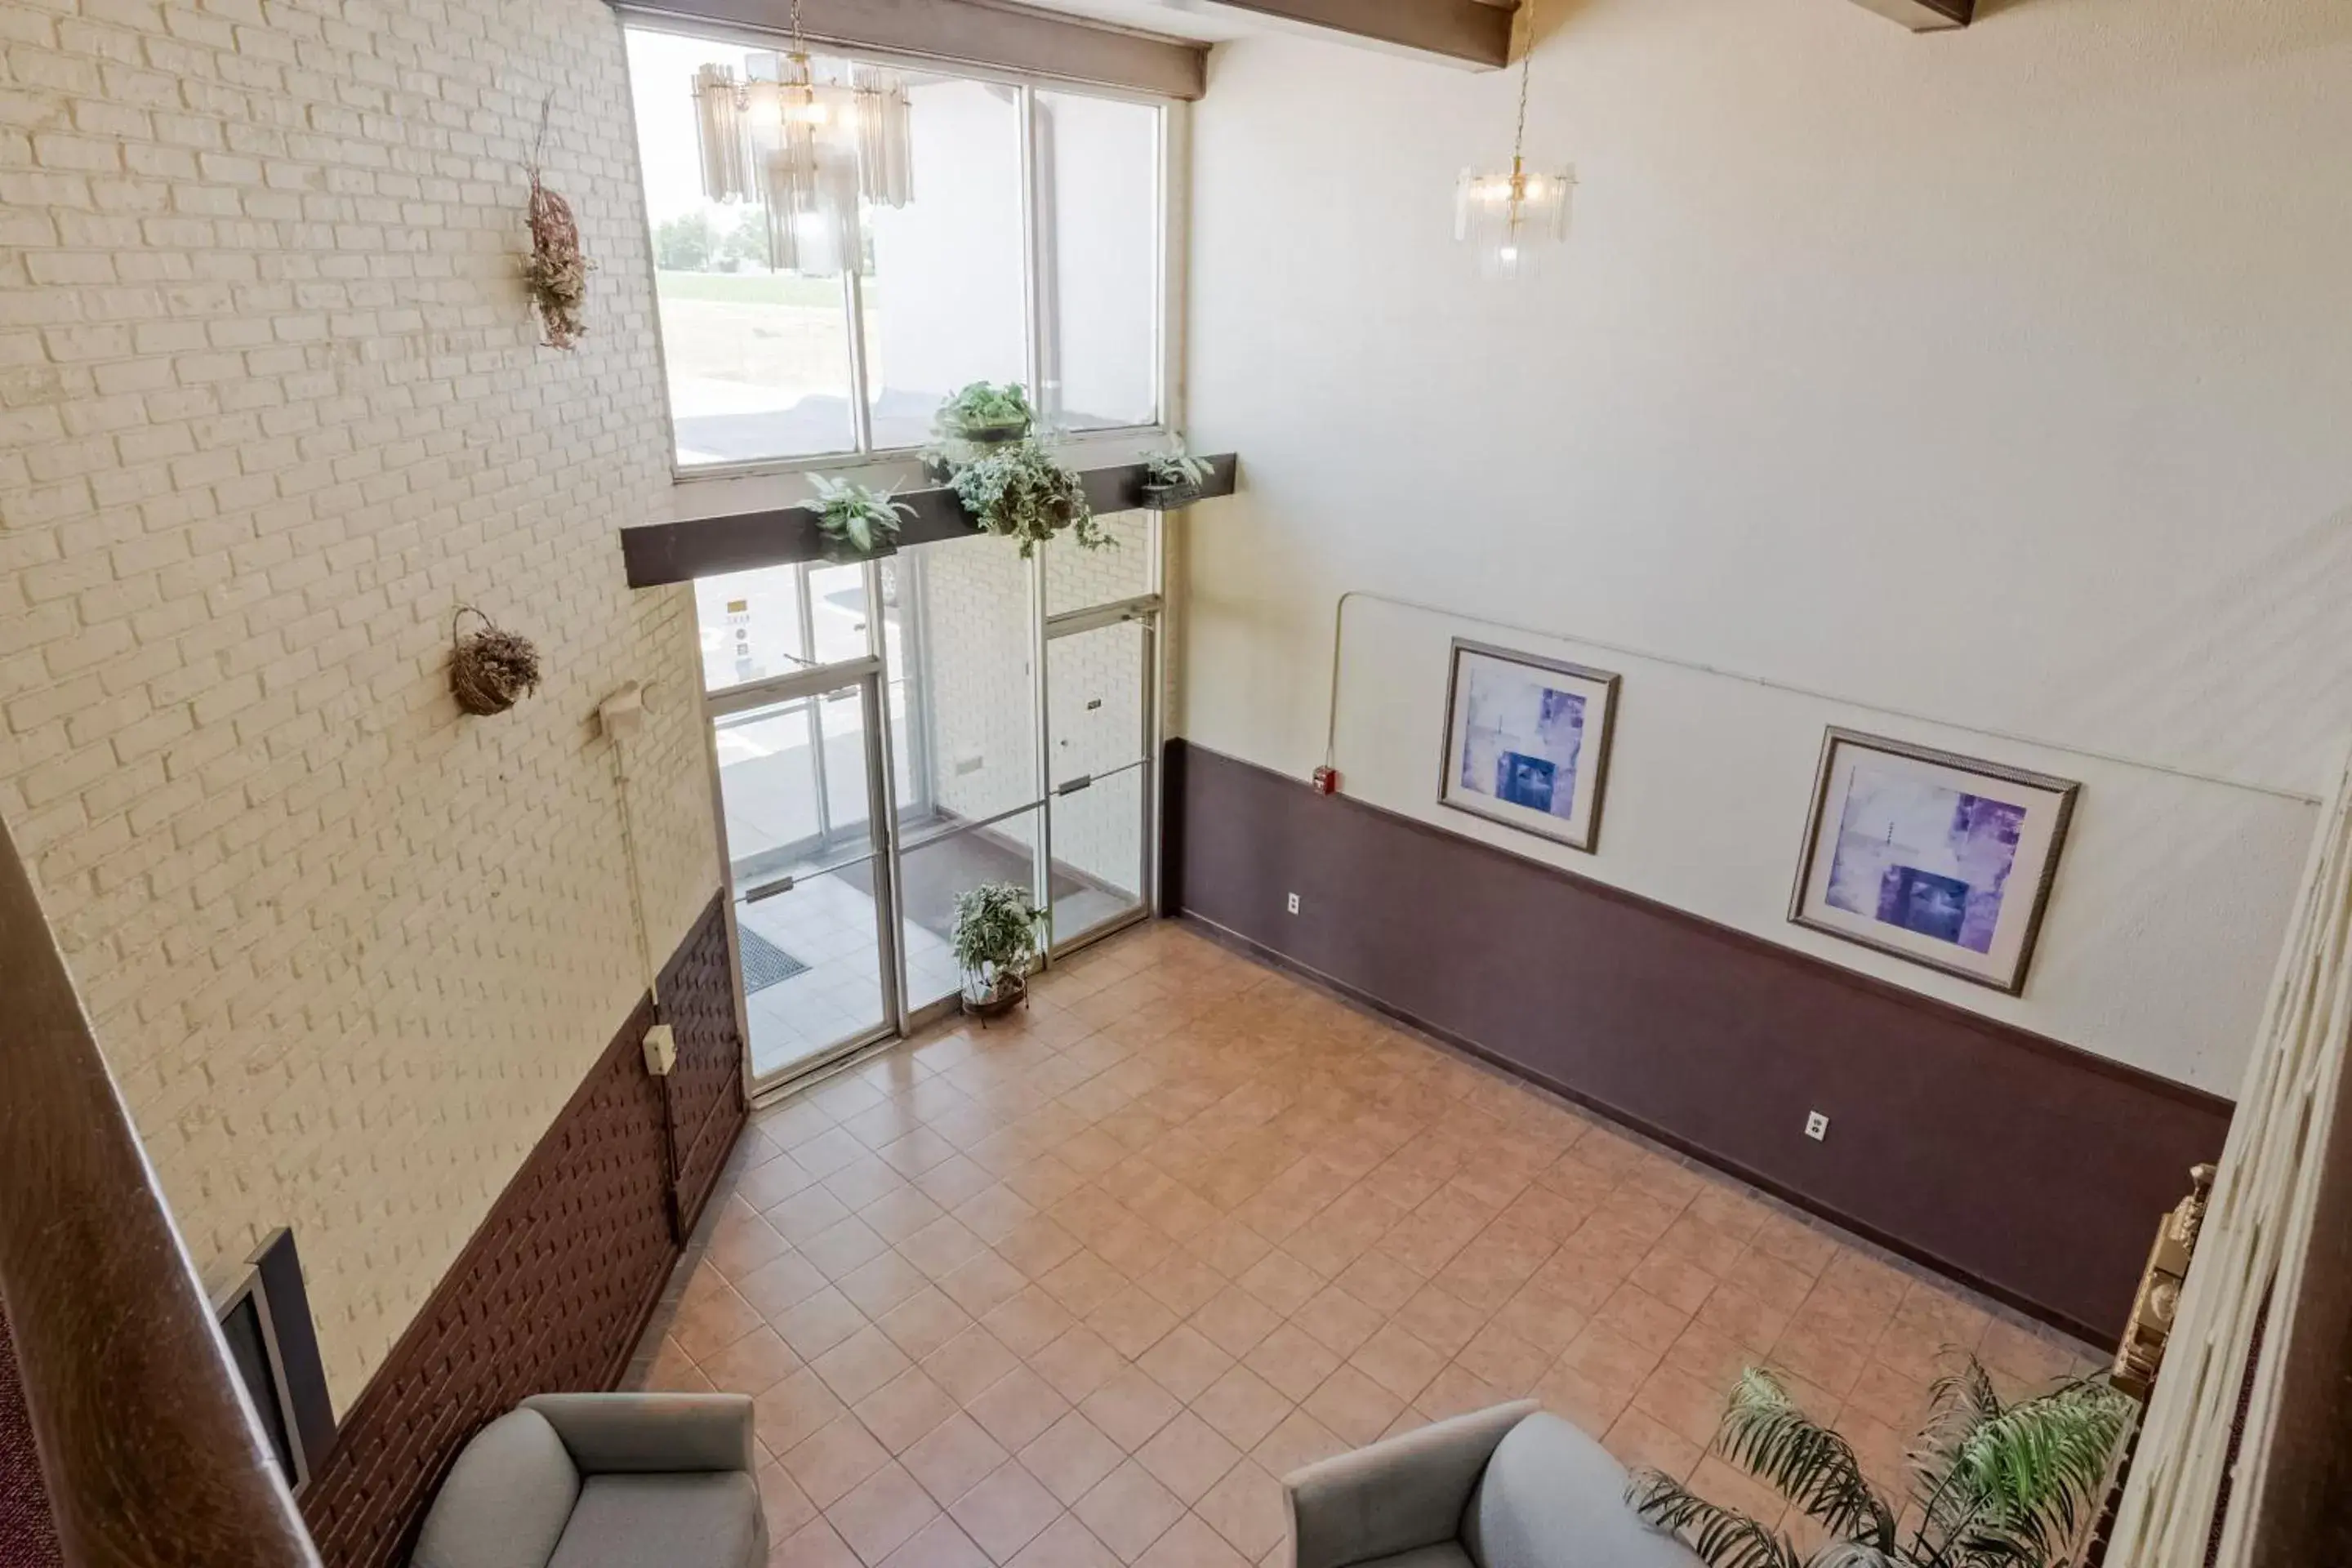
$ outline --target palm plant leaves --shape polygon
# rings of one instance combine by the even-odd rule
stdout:
[[[1892,1551],[1896,1532],[1893,1512],[1869,1484],[1849,1443],[1798,1409],[1774,1377],[1759,1369],[1749,1368],[1734,1391],[1717,1441],[1725,1457],[1769,1483],[1836,1537]]]
[[[1958,1370],[1934,1384],[1932,1414],[1914,1460],[1921,1517],[1905,1542],[1888,1506],[1868,1484],[1848,1443],[1800,1411],[1770,1374],[1749,1368],[1733,1392],[1717,1442],[1721,1453],[1784,1493],[1833,1538],[1803,1561],[1801,1568],[2045,1568],[2074,1547],[2087,1506],[2096,1498],[2131,1405],[2105,1384],[2082,1379],[2006,1406],[1981,1365],[1964,1352]],[[1629,1481],[1626,1501],[1651,1526],[1675,1534],[1714,1568],[1801,1568],[1793,1545],[1750,1518],[1706,1501],[1666,1475],[1644,1469]]]
[[[1969,1513],[1958,1532],[1958,1544],[1991,1562],[2042,1562],[2066,1548],[2080,1529],[2084,1509],[2097,1494],[2129,1408],[2126,1400],[2101,1384],[2078,1379],[1979,1419],[1949,1444],[1948,1464],[1952,1491],[1965,1501]]]
[[[1654,1469],[1642,1469],[1630,1478],[1626,1494],[1628,1503],[1651,1527],[1674,1535],[1713,1568],[1802,1568],[1791,1543],[1744,1515],[1705,1500],[1670,1477]]]

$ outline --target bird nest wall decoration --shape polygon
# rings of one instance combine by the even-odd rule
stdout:
[[[552,94],[543,100],[538,140],[527,171],[530,182],[529,222],[533,249],[526,263],[525,282],[540,318],[543,343],[561,350],[572,350],[585,332],[584,313],[588,273],[593,265],[582,249],[577,224],[567,200],[544,184],[541,167]]]

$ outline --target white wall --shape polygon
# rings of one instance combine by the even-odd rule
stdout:
[[[1987,728],[2297,794],[2321,791],[2352,711],[2352,5],[2313,0],[2009,0],[1964,34],[1917,37],[1843,0],[1591,0],[1553,16],[1538,47],[1528,148],[1538,163],[1573,159],[1581,177],[1571,241],[1528,287],[1486,285],[1450,237],[1450,187],[1461,167],[1507,157],[1517,82],[1287,38],[1221,46],[1194,125],[1188,374],[1195,447],[1242,451],[1246,493],[1192,522],[1183,730],[1200,743],[1301,774],[1319,759],[1334,598],[1364,587]],[[1786,694],[1577,646],[1528,641],[1627,675],[1601,853],[1586,858],[1502,833],[1512,847],[2125,1061],[2225,1092],[2233,1088],[2314,813],[2295,801]],[[2084,797],[2026,995],[2014,1001],[1786,925],[1785,909],[1820,730],[1844,721],[2083,779]],[[1482,826],[1433,805],[1446,637],[1491,627],[1376,606],[1350,614],[1339,754],[1350,793],[1463,832]]]
[[[660,699],[629,745],[630,807],[656,963],[670,952],[719,885],[699,710],[692,594],[626,587],[616,531],[666,505],[670,486],[643,214],[618,24],[598,0],[391,1],[324,17],[298,7],[8,9],[0,171],[0,800],[191,1254],[215,1285],[277,1225],[297,1233],[332,1397],[349,1405],[644,991],[614,757],[593,721],[598,700],[628,678],[653,682]],[[574,353],[541,347],[522,287],[528,157],[550,92],[547,180],[571,201],[591,258],[587,335]],[[542,685],[504,716],[462,717],[448,689],[451,612],[473,603],[539,645]]]

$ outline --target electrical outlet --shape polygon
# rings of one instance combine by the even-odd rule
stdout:
[[[1300,902],[1299,894],[1291,891],[1287,896],[1287,912],[1293,915],[1298,914],[1300,910]]]
[[[1805,1135],[1810,1139],[1816,1142],[1825,1141],[1829,1126],[1829,1120],[1825,1113],[1817,1110],[1809,1112],[1804,1128]]]

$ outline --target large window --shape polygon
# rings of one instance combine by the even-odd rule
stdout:
[[[904,201],[845,200],[839,235],[824,244],[802,243],[805,224],[779,238],[759,189],[712,192],[709,120],[698,110],[697,77],[717,67],[740,84],[775,79],[776,50],[630,25],[627,41],[677,464],[681,469],[786,461],[920,447],[939,402],[972,380],[1025,382],[1049,426],[1076,430],[1150,426],[1160,419],[1163,110],[1150,102],[824,56],[811,62],[817,79],[848,82],[885,69],[905,87],[909,131]]]

